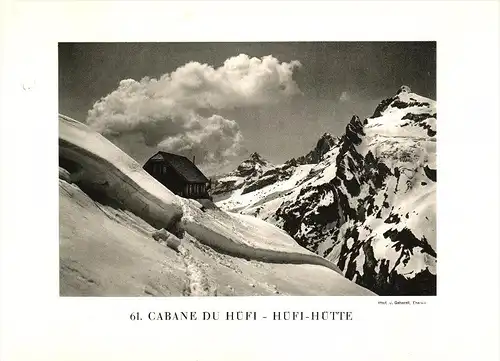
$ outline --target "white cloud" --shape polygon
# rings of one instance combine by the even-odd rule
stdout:
[[[127,79],[121,81],[118,88],[98,101],[88,113],[87,123],[96,130],[111,138],[118,139],[121,135],[139,134],[146,144],[181,153],[195,154],[200,162],[217,162],[236,154],[241,145],[243,137],[236,122],[216,115],[217,110],[277,103],[301,93],[292,76],[295,69],[301,65],[298,61],[282,62],[270,55],[259,58],[241,54],[225,61],[223,65],[217,68],[196,62],[188,63],[169,74],[165,74],[158,79],[145,77],[139,81]],[[211,115],[202,117],[201,113]]]
[[[241,151],[241,143],[243,138],[236,121],[226,119],[218,115],[214,115],[208,118],[199,118],[200,127],[167,138],[158,144],[158,148],[181,153],[188,153],[195,156],[199,160],[210,163],[220,162],[220,161],[236,155]]]
[[[340,102],[345,102],[350,100],[350,95],[347,91],[343,91],[340,96],[339,99]]]

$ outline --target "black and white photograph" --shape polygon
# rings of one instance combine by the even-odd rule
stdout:
[[[436,94],[436,42],[300,42],[58,43],[59,98],[59,271],[61,296],[265,296],[269,295],[344,296],[436,296],[436,170],[437,109]]]
[[[499,196],[500,2],[484,0],[439,1],[383,0],[287,1],[35,1],[3,0],[0,7],[0,359],[4,361],[166,361],[273,361],[338,360],[346,361],[499,360]]]

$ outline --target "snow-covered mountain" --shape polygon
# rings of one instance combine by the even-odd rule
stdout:
[[[258,180],[269,169],[273,169],[275,166],[264,158],[254,151],[247,160],[243,161],[233,172],[215,177],[212,186],[211,194],[216,202],[217,201],[232,195],[234,191],[241,189],[241,192],[249,192],[244,188],[254,181]]]
[[[307,155],[267,169],[248,178],[239,177],[236,187],[225,187],[225,197],[216,203],[223,209],[255,216],[280,227],[293,237],[299,244],[337,264],[346,277],[380,295],[435,295],[436,289],[436,102],[411,92],[410,87],[402,86],[396,95],[381,102],[370,117],[362,121],[354,115],[339,139],[326,134],[322,136],[315,149]]]
[[[151,296],[186,295],[202,296],[227,295],[374,295],[370,291],[348,280],[334,263],[300,246],[285,231],[254,217],[229,213],[219,209],[210,201],[196,201],[178,197],[148,174],[140,165],[101,135],[92,131],[85,125],[60,114],[59,120],[60,290],[62,296]],[[266,163],[255,155],[255,165],[247,164],[240,168],[240,175],[263,171]]]
[[[316,147],[307,154],[296,159],[292,158],[284,164],[277,166],[265,159],[259,154],[255,152],[251,154],[249,158],[245,160],[239,165],[235,171],[214,178],[211,194],[215,202],[219,202],[227,208],[234,209],[230,199],[227,205],[223,200],[230,197],[234,199],[238,195],[242,195],[266,188],[264,193],[272,189],[267,187],[275,183],[283,182],[291,178],[295,171],[299,168],[308,172],[311,164],[319,163],[322,158],[333,148],[339,145],[340,139],[333,137],[330,133],[325,133],[318,141]],[[262,192],[252,194],[252,197],[247,197],[249,202],[256,194],[260,196]],[[301,172],[304,177],[304,172]]]

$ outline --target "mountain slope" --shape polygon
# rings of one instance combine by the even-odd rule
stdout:
[[[436,230],[435,207],[436,177],[436,102],[416,94],[404,85],[394,97],[382,101],[371,117],[362,122],[356,115],[352,118],[339,142],[332,142],[328,151],[324,153],[317,164],[295,164],[293,174],[302,173],[300,180],[293,185],[278,182],[244,196],[236,193],[218,204],[223,208],[260,217],[282,228],[304,247],[335,262],[347,277],[381,295],[436,295]]]
[[[226,190],[225,198],[216,202],[220,207],[235,212],[252,215],[273,223],[272,219],[283,202],[296,199],[302,189],[326,183],[335,176],[332,166],[339,151],[339,139],[325,133],[318,142],[316,147],[305,156],[290,160],[282,165],[268,166],[267,170],[251,178],[240,179],[238,188],[231,191]],[[216,187],[230,177],[224,177],[215,182]],[[317,162],[317,164],[307,163],[308,162]],[[230,176],[235,175],[231,172]]]
[[[60,295],[112,295],[116,296],[163,295],[266,295],[270,294],[317,295],[373,295],[369,291],[347,280],[333,263],[301,247],[286,233],[262,221],[228,214],[216,208],[209,202],[205,204],[177,197],[148,174],[133,160],[103,137],[75,120],[60,115],[59,120],[59,150],[60,162],[59,177],[60,201]],[[170,240],[180,245],[166,247]]]
[[[236,191],[240,193],[246,193],[249,191],[246,186],[261,177],[265,171],[274,167],[275,166],[263,158],[258,153],[254,152],[250,156],[249,158],[241,163],[236,170],[227,174],[221,175],[216,178],[212,185],[211,194],[215,201],[219,201],[231,195]]]

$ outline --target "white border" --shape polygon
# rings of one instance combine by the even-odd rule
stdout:
[[[20,360],[313,360],[326,359],[357,360],[493,360],[499,358],[496,343],[498,336],[498,186],[499,54],[498,2],[430,2],[286,2],[216,3],[206,1],[181,3],[89,2],[2,2],[0,127],[1,205],[1,309],[0,360]],[[437,40],[438,44],[439,174],[438,207],[438,295],[422,307],[396,308],[378,306],[375,299],[357,297],[294,297],[190,299],[77,298],[58,298],[58,192],[56,178],[57,146],[57,41],[219,41],[354,40]],[[171,310],[287,310],[335,309],[354,311],[354,321],[344,323],[274,322],[130,322],[126,316],[133,310],[157,310]],[[20,160],[31,161],[28,173]]]

